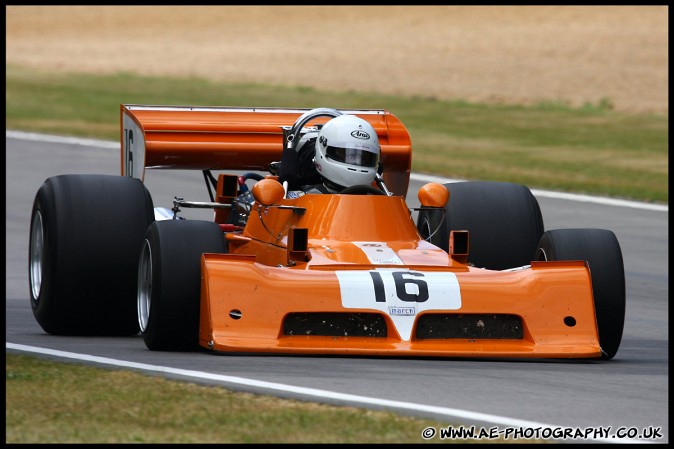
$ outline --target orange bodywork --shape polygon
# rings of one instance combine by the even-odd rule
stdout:
[[[202,259],[202,275],[200,345],[218,351],[356,354],[381,355],[488,357],[599,357],[600,353],[589,272],[583,262],[533,262],[531,267],[505,272],[470,267],[420,238],[402,197],[339,195],[306,195],[296,199],[285,199],[279,204],[303,209],[293,209],[257,206],[242,234],[228,234],[229,254],[205,254]],[[521,338],[483,338],[479,336],[446,338],[418,337],[417,326],[422,318],[429,314],[475,316],[477,329],[483,317],[516,315],[521,321]],[[311,328],[288,331],[285,320],[297,313],[312,314],[322,320],[322,313],[372,313],[380,315],[386,327],[386,336],[315,335]],[[299,229],[307,242],[297,248],[288,242]],[[378,299],[373,274],[381,280],[382,292]],[[418,295],[421,288],[429,290],[427,297]],[[393,314],[391,308],[405,311],[405,315]]]
[[[420,238],[405,201],[411,165],[411,144],[408,132],[396,117],[385,111],[351,111],[373,124],[382,146],[383,178],[393,195],[306,195],[264,206],[256,201],[243,231],[225,232],[228,254],[203,254],[201,261],[202,273],[199,344],[214,351],[457,357],[594,358],[601,357],[589,269],[584,262],[533,262],[528,266],[498,272],[466,265],[467,244],[456,254],[446,252]],[[270,162],[280,160],[283,147],[282,126],[291,126],[306,110],[275,109],[160,107],[122,105],[122,175],[142,178],[146,167],[209,170],[266,170]],[[422,201],[435,208],[437,195],[429,188]]]

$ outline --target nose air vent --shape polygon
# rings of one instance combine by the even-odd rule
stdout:
[[[419,317],[416,333],[416,339],[523,339],[523,325],[520,316],[505,314],[426,314]]]
[[[370,313],[314,312],[310,313],[305,312],[301,313],[289,313],[283,321],[283,334],[287,336],[326,336],[387,337],[387,329],[385,320],[380,314]]]

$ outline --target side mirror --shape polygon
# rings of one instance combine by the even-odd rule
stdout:
[[[253,196],[258,203],[264,206],[271,206],[281,201],[285,195],[284,187],[276,180],[272,179],[264,179],[259,181],[253,186],[252,191]]]
[[[444,208],[449,200],[449,192],[444,185],[432,182],[422,186],[418,192],[418,197],[422,207]]]

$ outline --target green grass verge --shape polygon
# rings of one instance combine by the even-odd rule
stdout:
[[[426,441],[420,435],[426,427],[447,428],[448,424],[437,421],[403,416],[388,412],[318,404],[245,393],[232,392],[222,388],[169,380],[161,377],[148,376],[125,370],[111,370],[67,363],[57,363],[35,357],[6,353],[6,443],[401,443],[446,442],[451,443],[479,442],[475,440],[441,440],[438,436]],[[490,440],[490,442],[503,442],[507,440]]]
[[[12,129],[117,140],[119,131],[119,103],[178,105],[311,108],[316,107],[352,108],[384,108],[398,116],[409,130],[413,145],[413,171],[463,179],[515,182],[536,188],[591,194],[668,204],[668,115],[619,113],[612,110],[610,98],[578,108],[570,108],[563,102],[548,102],[533,106],[488,105],[414,97],[403,97],[355,92],[342,92],[276,85],[226,83],[197,78],[146,77],[128,73],[101,75],[54,73],[6,66],[6,129]]]

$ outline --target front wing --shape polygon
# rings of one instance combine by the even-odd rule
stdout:
[[[306,269],[267,266],[256,262],[254,256],[219,254],[204,254],[202,258],[202,277],[199,342],[203,347],[222,352],[274,352],[279,353],[467,357],[586,358],[598,358],[601,354],[598,337],[590,274],[584,262],[533,262],[530,268],[508,271],[495,271],[474,268],[449,272],[446,267],[373,267],[349,264]]]

